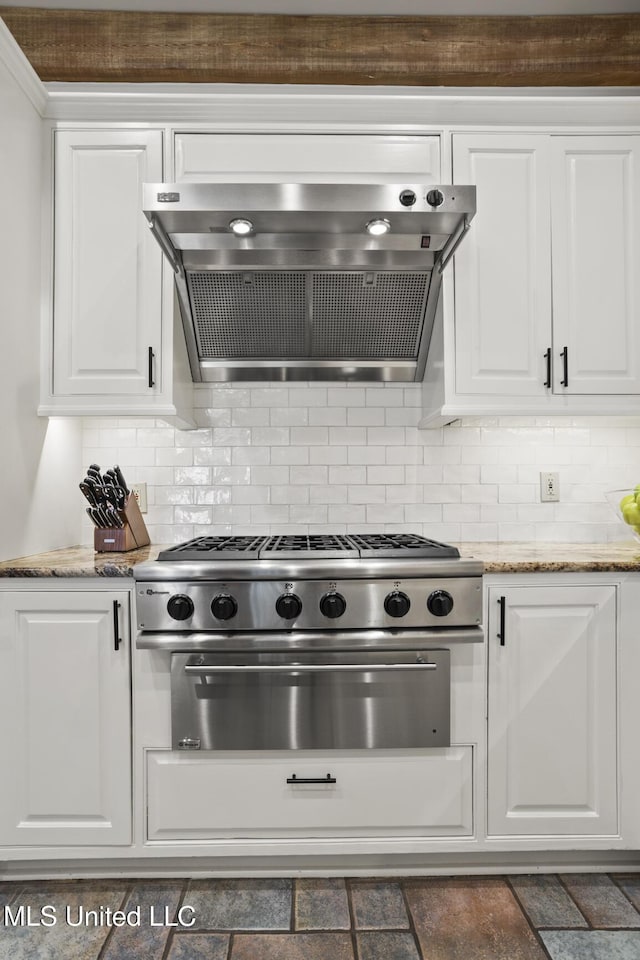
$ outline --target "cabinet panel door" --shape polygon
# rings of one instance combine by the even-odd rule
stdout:
[[[440,152],[438,136],[298,134],[218,134],[206,133],[177,133],[175,139],[175,181],[200,182],[221,180],[240,182],[258,179],[262,182],[304,181],[309,182],[389,182],[438,183],[440,178]]]
[[[497,836],[617,835],[616,586],[590,586],[491,588],[489,592],[489,714],[488,835]],[[500,597],[504,597],[504,646],[500,642]]]
[[[129,844],[131,840],[131,778],[129,606],[127,593],[0,593],[0,711],[6,735],[3,753],[3,786],[0,795],[0,842],[7,845],[30,846],[105,844]],[[113,602],[119,603],[118,618],[121,646],[115,650]]]
[[[548,190],[549,148],[548,136],[498,135],[474,135],[453,136],[453,175],[455,183],[477,185],[477,211],[468,235],[455,256],[455,293],[456,389],[459,394],[488,394],[518,396],[542,396],[547,392],[545,352],[551,345],[551,300],[549,194]]]
[[[162,135],[161,131],[127,131],[75,132],[61,131],[56,134],[55,177],[54,394],[59,395],[145,395],[160,391],[161,364],[162,254],[149,231],[142,210],[141,183],[162,180]],[[149,347],[154,352],[153,387],[149,386]]]
[[[608,136],[552,137],[552,222],[555,391],[576,394],[640,394],[640,330],[638,322],[638,262],[640,255],[640,137]],[[568,387],[560,385],[563,378],[560,355],[566,346],[568,353]]]

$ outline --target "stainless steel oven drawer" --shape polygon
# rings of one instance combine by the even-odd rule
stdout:
[[[450,746],[450,654],[448,650],[406,651],[274,654],[197,654],[172,653],[171,661],[172,749],[227,750],[388,749]]]

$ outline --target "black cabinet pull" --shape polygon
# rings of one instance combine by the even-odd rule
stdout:
[[[546,351],[544,355],[546,362],[546,378],[544,382],[544,387],[549,388],[551,387],[551,348],[549,347]]]
[[[500,645],[503,646],[505,645],[505,612],[506,600],[504,596],[503,596],[498,599],[498,603],[500,607],[500,624],[499,631],[497,635],[500,641]]]
[[[120,602],[113,600],[113,614],[114,636],[114,647],[115,651],[118,651],[122,641],[119,635],[119,614]]]
[[[560,355],[563,361],[563,372],[564,376],[560,383],[560,385],[564,387],[568,387],[568,349],[566,345]]]
[[[327,773],[326,778],[298,778],[295,773],[291,777],[287,778],[286,783],[289,784],[333,784],[337,782],[336,778]]]
[[[153,348],[150,346],[148,349],[148,385],[151,389],[155,384],[153,373],[154,373],[154,356]]]

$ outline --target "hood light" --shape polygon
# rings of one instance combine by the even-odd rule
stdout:
[[[389,232],[391,228],[390,222],[385,219],[379,218],[370,220],[366,225],[366,229],[369,234],[375,236],[380,236]]]
[[[253,232],[253,225],[250,220],[243,218],[237,218],[230,221],[229,228],[236,236],[247,236]]]

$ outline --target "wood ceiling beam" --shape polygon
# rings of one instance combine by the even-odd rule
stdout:
[[[0,14],[42,81],[118,82],[267,83],[484,87],[501,86],[640,86],[640,15],[414,17],[249,15],[69,10],[0,6]]]

